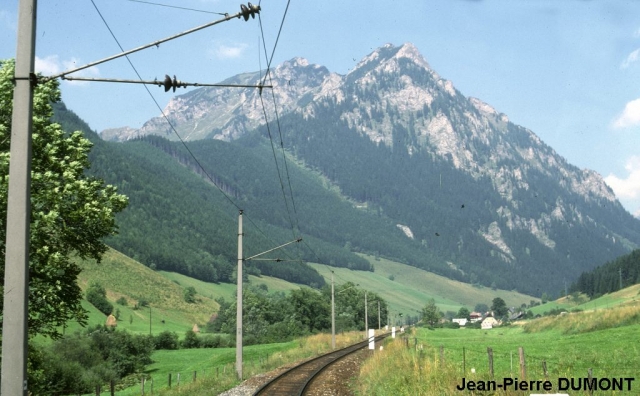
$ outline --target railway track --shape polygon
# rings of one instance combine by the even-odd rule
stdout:
[[[312,381],[325,369],[339,360],[367,346],[369,341],[367,340],[314,358],[291,368],[264,384],[254,392],[253,396],[270,395],[303,395],[307,390]],[[390,333],[386,333],[375,337],[376,342],[390,335]]]

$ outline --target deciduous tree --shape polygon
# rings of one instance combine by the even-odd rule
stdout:
[[[59,83],[55,80],[37,83],[34,92],[32,141],[30,238],[29,257],[29,306],[28,327],[30,335],[39,334],[54,338],[61,336],[59,329],[69,320],[86,321],[86,314],[80,303],[82,295],[76,280],[81,268],[74,263],[74,258],[99,260],[108,247],[102,241],[103,237],[116,233],[115,215],[127,206],[127,198],[117,192],[115,187],[105,184],[103,180],[86,176],[85,171],[89,166],[88,153],[93,145],[79,132],[65,133],[59,124],[51,123],[52,109],[51,104],[60,100]],[[14,60],[0,61],[0,223],[0,276],[4,277],[7,205],[13,92]],[[2,299],[4,293],[0,293],[0,304]]]
[[[422,310],[422,316],[424,323],[430,327],[432,327],[436,325],[441,317],[439,308],[437,307],[434,299],[430,299]]]

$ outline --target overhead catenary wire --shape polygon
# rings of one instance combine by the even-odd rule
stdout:
[[[292,234],[295,238],[296,230],[300,232],[298,215],[291,183],[291,180],[285,153],[279,116],[275,95],[272,91],[272,98],[274,106],[275,117],[276,117],[284,166],[288,184],[290,196],[294,213],[295,225],[293,224],[280,169],[275,151],[274,145],[266,109],[262,95],[260,91],[260,99],[266,126],[271,145],[277,172],[289,220],[292,230]],[[265,59],[267,63],[267,68],[264,77],[260,76],[263,85],[268,75],[271,84],[273,84],[271,79],[270,68],[275,53],[290,4],[290,0],[288,0],[279,28],[275,43],[270,58],[267,52],[262,21],[259,13],[258,18],[265,55]],[[319,257],[304,240],[303,242],[314,255],[320,261]],[[259,70],[263,70],[260,64]]]
[[[201,170],[209,180],[238,211],[242,210],[240,206],[219,186],[190,149],[184,140],[178,133],[174,126],[168,118],[166,114],[147,86],[148,85],[143,86],[157,107],[175,135]],[[120,49],[123,50],[122,46],[110,27],[106,20],[93,0],[91,0],[92,4],[114,40]],[[245,215],[247,219],[258,231],[266,240],[275,245],[276,245],[256,223],[249,217]],[[128,55],[124,55],[130,65],[140,80],[142,79],[137,69],[133,64]],[[284,253],[286,256],[286,251]]]
[[[290,0],[288,0],[279,28],[278,32],[271,55],[270,57],[267,52],[261,16],[258,13],[258,18],[264,51],[265,58],[267,62],[267,68],[263,79],[262,80],[262,84],[266,83],[267,76],[270,80],[270,84],[273,85],[271,73],[271,65],[279,40],[288,11],[290,4]],[[280,141],[280,146],[282,151],[282,155],[289,188],[289,192],[296,221],[296,228],[299,233],[299,220],[292,187],[291,180],[285,153],[281,127],[275,94],[272,90],[272,98],[274,106],[274,111],[276,119]],[[319,262],[321,261],[317,254],[309,245],[306,241],[303,241],[304,245],[310,250]],[[267,128],[272,145],[273,146],[272,136],[267,122]],[[261,97],[262,106],[265,107]]]
[[[227,15],[224,13],[209,11],[198,9],[183,7],[171,5],[159,3],[147,1],[137,0],[127,0],[127,1],[146,4],[149,5],[160,6],[177,9],[192,11],[197,12],[214,14],[221,15]]]
[[[242,11],[232,15],[225,14],[223,19],[221,19],[201,25],[196,27],[151,43],[137,47],[133,49],[125,51],[116,38],[116,41],[122,52],[87,64],[76,68],[72,69],[50,76],[45,77],[41,80],[47,81],[80,71],[121,57],[128,57],[128,55],[154,46],[158,47],[161,44],[178,38],[232,19],[243,17],[247,19],[249,14],[259,13],[259,7],[255,10],[250,10],[242,4]],[[92,0],[94,6],[114,38],[115,40],[113,33],[95,4]]]

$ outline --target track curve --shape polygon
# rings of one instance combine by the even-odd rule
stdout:
[[[253,396],[272,395],[282,395],[301,396],[306,391],[313,379],[317,377],[321,372],[332,364],[349,355],[367,346],[368,340],[316,357],[291,368],[264,384],[254,392]],[[376,342],[390,335],[390,333],[386,333],[375,337]]]

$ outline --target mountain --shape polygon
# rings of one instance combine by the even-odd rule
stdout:
[[[388,256],[418,267],[460,279],[535,294],[558,291],[581,272],[626,253],[640,245],[640,222],[626,211],[598,173],[574,167],[528,129],[511,123],[508,117],[480,100],[463,96],[451,82],[440,77],[412,44],[382,46],[361,60],[351,72],[343,76],[297,57],[274,68],[265,82],[274,86],[272,90],[238,89],[200,88],[174,98],[165,111],[184,140],[211,139],[229,141],[227,147],[263,148],[272,132],[264,127],[263,100],[269,117],[274,117],[272,91],[279,111],[283,145],[295,164],[318,173],[352,204],[352,210],[379,217],[380,228],[367,228],[368,234],[339,230],[336,222],[331,230],[321,217],[330,214],[309,209],[307,220],[324,227],[309,227],[308,232],[317,238],[353,250]],[[101,137],[122,142],[150,135],[176,139],[162,118],[151,119],[139,131],[128,128],[103,131]],[[264,73],[258,72],[234,76],[224,83],[257,84]],[[393,224],[405,241],[385,244],[381,235],[391,235],[387,224]],[[220,164],[203,151],[198,158],[208,158],[213,174],[223,176]],[[244,193],[250,180],[236,185]]]

